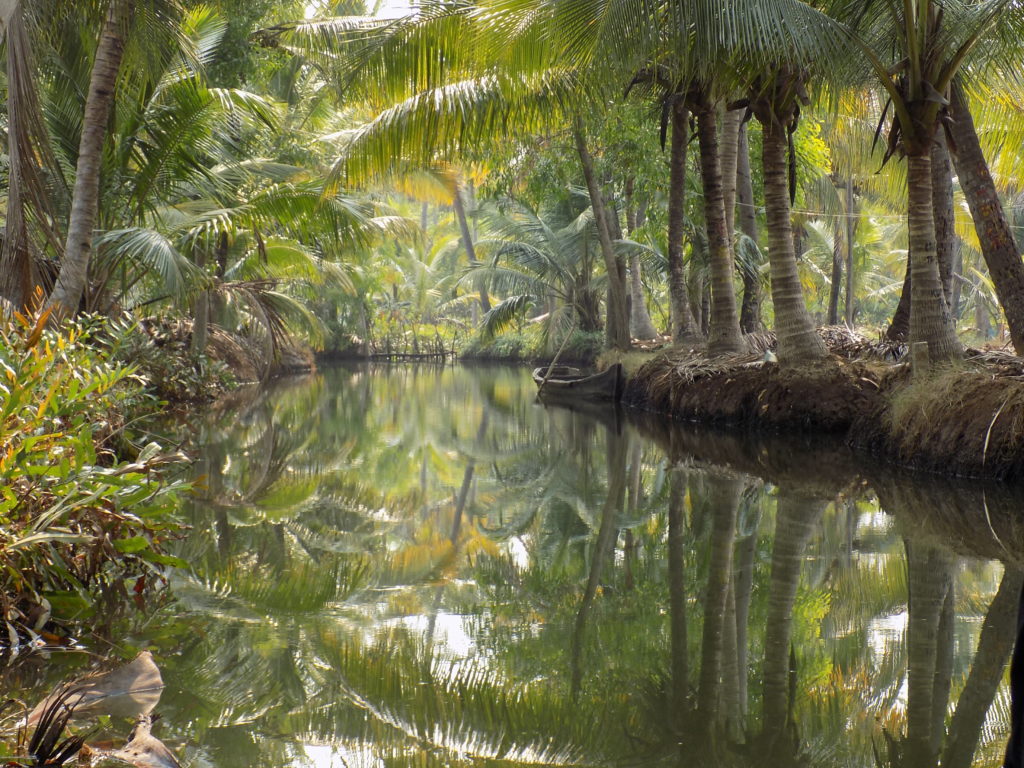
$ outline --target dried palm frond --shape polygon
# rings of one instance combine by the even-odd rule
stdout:
[[[31,48],[20,2],[6,21],[8,104],[7,102],[9,171],[6,231],[0,249],[0,294],[8,298],[19,308],[31,300],[33,288],[48,275],[36,265],[47,245],[57,253],[61,253],[61,237],[56,229],[47,177],[58,178],[57,167],[41,115],[35,79]]]
[[[28,753],[38,766],[60,766],[65,764],[79,752],[90,732],[61,738],[73,714],[76,702],[81,698],[81,688],[73,683],[61,685],[45,702],[36,722],[36,726],[28,745]]]

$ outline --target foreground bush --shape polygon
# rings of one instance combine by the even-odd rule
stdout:
[[[49,331],[45,311],[34,316],[0,320],[0,607],[6,631],[0,632],[0,643],[38,642],[40,632],[62,634],[54,620],[87,620],[95,613],[99,599],[132,593],[141,598],[161,581],[164,567],[181,563],[163,553],[163,544],[179,527],[172,514],[176,495],[186,486],[167,480],[168,471],[185,459],[180,453],[167,454],[156,442],[137,448],[126,441],[125,423],[129,417],[157,409],[158,404],[133,366],[112,361],[118,345],[117,332],[94,320],[84,320]],[[130,451],[136,455],[129,462],[120,458]],[[120,445],[120,457],[112,446]]]

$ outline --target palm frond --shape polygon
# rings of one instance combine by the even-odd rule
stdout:
[[[489,340],[508,329],[516,320],[521,319],[533,302],[533,297],[527,293],[509,297],[500,302],[484,315],[481,328],[481,334],[484,338]]]

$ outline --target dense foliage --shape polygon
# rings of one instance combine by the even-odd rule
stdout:
[[[9,643],[38,641],[41,633],[63,636],[69,620],[91,619],[98,600],[133,594],[143,597],[163,583],[165,566],[181,563],[163,552],[167,539],[179,529],[174,513],[176,500],[186,485],[168,475],[183,459],[152,441],[140,446],[130,443],[134,431],[127,420],[156,406],[135,366],[120,361],[118,345],[130,334],[130,329],[116,329],[96,318],[84,318],[54,331],[45,329],[48,311],[27,317],[18,315],[0,327],[0,446],[0,592]]]

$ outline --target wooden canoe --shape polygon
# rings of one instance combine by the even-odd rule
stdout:
[[[595,400],[618,402],[621,398],[624,389],[625,379],[621,364],[616,363],[604,371],[594,374],[585,374],[578,369],[565,366],[554,366],[549,375],[548,366],[537,367],[533,373],[533,378],[539,389],[539,395],[545,398]]]

